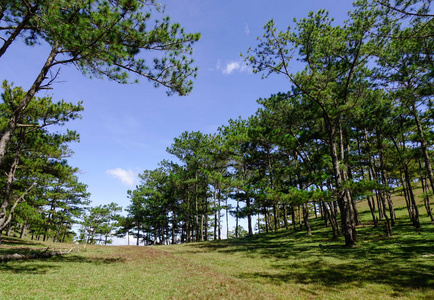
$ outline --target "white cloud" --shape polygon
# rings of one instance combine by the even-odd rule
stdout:
[[[244,61],[240,60],[236,61],[230,61],[226,63],[222,66],[221,62],[219,60],[217,63],[217,67],[216,65],[217,70],[223,71],[222,72],[223,74],[228,75],[234,72],[251,72],[251,71],[250,67],[247,66]]]
[[[238,62],[230,62],[228,63],[227,63],[223,70],[222,70],[224,74],[230,74],[235,70],[236,70],[240,69],[240,63]]]
[[[110,176],[119,180],[125,185],[130,187],[134,187],[137,183],[138,181],[136,173],[132,170],[125,170],[121,168],[117,168],[115,169],[111,169],[106,171],[106,174],[110,175]]]

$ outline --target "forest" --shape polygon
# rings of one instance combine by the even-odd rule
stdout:
[[[294,20],[285,30],[278,29],[273,19],[264,25],[263,34],[250,49],[241,49],[245,64],[265,80],[281,77],[288,81],[288,89],[257,100],[260,107],[250,118],[231,119],[214,133],[187,131],[175,138],[166,152],[174,158],[161,161],[156,169],[142,171],[139,185],[127,192],[130,203],[124,216],[118,203],[92,206],[86,184],[78,181],[78,169],[69,165],[70,143],[79,140],[79,133],[66,129],[51,131],[81,117],[82,103],[55,102],[49,97],[38,97],[37,93],[50,88],[57,78],[56,67],[72,64],[86,76],[107,79],[123,84],[142,78],[166,89],[168,94],[187,95],[192,89],[197,70],[192,59],[194,46],[200,39],[200,33],[185,33],[183,27],[167,18],[153,20],[149,11],[157,14],[163,9],[155,0],[87,1],[42,0],[26,1],[0,1],[0,60],[12,44],[23,39],[26,44],[46,43],[52,48],[40,72],[28,90],[3,81],[0,107],[0,167],[3,174],[0,178],[0,233],[7,235],[16,232],[36,240],[66,242],[75,240],[86,243],[110,243],[110,236],[134,235],[138,244],[169,244],[219,240],[224,236],[239,237],[256,233],[301,229],[311,236],[311,218],[320,216],[332,239],[343,237],[345,246],[352,249],[357,243],[357,231],[361,221],[356,204],[367,199],[373,226],[384,228],[385,237],[393,236],[396,216],[391,194],[395,191],[402,191],[408,218],[415,229],[421,229],[420,215],[425,214],[434,222],[431,204],[434,188],[432,164],[434,69],[434,27],[431,0],[357,0],[345,23],[338,25],[325,9]],[[230,216],[236,219],[234,231],[222,233],[222,224]],[[154,60],[144,60],[139,54],[156,53]],[[247,220],[247,229],[242,231],[241,220]],[[77,237],[73,226],[80,227]]]
[[[334,25],[331,16],[323,10],[294,21],[293,27],[283,31],[278,30],[272,19],[265,25],[263,36],[258,38],[258,44],[243,54],[246,63],[265,78],[274,73],[288,80],[290,91],[277,93],[265,99],[256,100],[261,106],[256,113],[247,119],[231,119],[215,133],[187,132],[176,138],[167,151],[177,158],[176,162],[164,160],[157,169],[144,171],[140,176],[141,184],[134,190],[128,192],[131,202],[123,228],[150,243],[203,241],[221,238],[222,216],[233,215],[236,220],[233,236],[239,237],[239,219],[247,219],[247,233],[276,231],[301,226],[310,235],[309,217],[321,215],[333,238],[344,236],[346,247],[353,247],[357,240],[357,226],[361,224],[356,203],[366,198],[371,212],[373,226],[384,226],[387,237],[392,235],[396,217],[391,192],[402,189],[409,218],[415,229],[420,228],[419,214],[426,214],[434,221],[430,200],[434,186],[431,152],[433,105],[433,39],[432,14],[429,1],[398,1],[393,5],[387,1],[357,1],[345,24],[341,26]],[[290,72],[294,64],[302,64],[302,70],[295,73]],[[424,209],[418,207],[419,197],[423,197]],[[422,188],[422,194],[415,195],[415,187]],[[236,200],[236,205],[228,205],[228,199]],[[257,215],[258,223],[253,225],[252,217]]]

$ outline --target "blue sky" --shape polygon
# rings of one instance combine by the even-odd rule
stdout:
[[[266,22],[273,17],[278,28],[284,29],[292,23],[293,18],[305,18],[309,12],[324,8],[340,23],[352,6],[350,0],[304,0],[300,1],[286,0],[257,1],[195,0],[168,0],[162,2],[166,7],[166,12],[174,22],[178,22],[189,32],[201,32],[202,39],[195,45],[194,58],[199,70],[192,94],[184,97],[167,96],[163,88],[155,89],[150,82],[143,80],[138,84],[120,85],[107,80],[91,79],[85,77],[73,67],[62,67],[52,90],[45,91],[38,96],[50,95],[55,99],[64,99],[70,102],[84,101],[83,119],[68,123],[67,128],[79,131],[82,142],[71,144],[74,154],[69,160],[71,165],[80,168],[80,181],[88,185],[93,206],[115,202],[124,208],[128,207],[127,190],[138,184],[137,174],[147,169],[154,169],[162,159],[175,159],[164,150],[184,131],[200,131],[204,133],[213,133],[230,119],[240,116],[246,118],[255,113],[258,106],[255,100],[282,91],[287,91],[290,86],[288,81],[275,75],[263,80],[260,75],[253,74],[244,65],[240,54],[257,44],[256,37],[261,36]],[[0,60],[0,80],[6,79],[18,86],[28,89],[42,66],[50,49],[45,45],[29,47],[17,41]]]

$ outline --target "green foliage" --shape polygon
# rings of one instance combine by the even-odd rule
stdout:
[[[98,241],[102,244],[106,245],[113,242],[108,238],[114,235],[116,227],[119,227],[117,222],[119,217],[118,213],[122,211],[122,207],[120,207],[115,203],[111,203],[88,208],[88,213],[84,216],[82,224],[81,235],[81,239],[85,240],[86,243],[91,244],[96,244]],[[97,235],[100,235],[100,238],[98,239]]]
[[[240,238],[248,236],[248,232],[240,225],[238,227],[234,227],[233,229],[229,231],[229,235],[228,238]]]
[[[168,168],[165,177],[159,177],[158,193],[153,190],[152,195],[160,205],[166,205],[166,210],[159,207],[162,217],[168,218],[173,215],[173,223],[165,222],[166,232],[176,228],[171,235],[180,235],[182,242],[196,240],[207,234],[207,218],[212,216],[214,223],[214,238],[220,230],[221,208],[237,219],[247,217],[249,235],[253,234],[251,216],[258,214],[262,223],[258,227],[267,231],[297,224],[310,232],[309,213],[321,214],[326,226],[331,225],[334,239],[344,234],[346,246],[352,247],[357,242],[356,227],[361,222],[357,209],[357,202],[367,199],[375,227],[384,217],[389,236],[395,221],[395,215],[391,192],[397,185],[404,189],[409,216],[415,227],[420,226],[418,207],[414,193],[416,181],[423,181],[425,190],[434,190],[434,177],[431,165],[432,131],[432,39],[421,38],[432,36],[431,1],[404,1],[362,0],[356,2],[346,21],[338,26],[326,10],[311,12],[304,18],[295,19],[292,25],[281,31],[272,19],[265,25],[263,36],[258,38],[258,45],[248,50],[245,59],[255,73],[261,73],[265,79],[271,74],[283,76],[289,80],[288,90],[257,101],[261,106],[254,115],[245,120],[240,118],[228,121],[228,125],[220,127],[217,134],[207,135],[200,132],[184,132],[167,150],[182,162],[181,171]],[[429,199],[424,197],[427,214],[432,216]],[[237,205],[229,205],[226,199],[230,199]],[[178,203],[175,211],[169,203]],[[170,195],[160,192],[167,189],[171,191]],[[176,184],[171,180],[172,175],[177,178]],[[197,236],[191,239],[187,235]]]
[[[63,133],[54,133],[48,130],[48,126],[54,125],[61,126],[65,125],[68,121],[80,118],[80,113],[83,109],[81,103],[75,104],[64,102],[63,100],[53,104],[51,97],[36,98],[23,112],[23,117],[17,125],[6,156],[0,167],[7,176],[0,179],[0,187],[4,196],[1,203],[0,229],[4,229],[9,222],[18,222],[24,226],[29,226],[32,233],[48,235],[58,240],[62,240],[71,235],[71,227],[83,210],[82,205],[87,204],[89,195],[84,184],[79,183],[75,174],[78,170],[69,166],[65,159],[73,153],[69,150],[68,143],[79,140],[79,135],[74,131],[67,130]],[[4,81],[3,85],[2,102],[0,106],[0,125],[3,132],[25,92],[21,88],[13,86]]]
[[[192,52],[192,44],[199,39],[200,34],[187,34],[178,23],[171,24],[170,19],[161,15],[163,8],[153,0],[104,1],[100,0],[82,1],[67,1],[61,0],[51,1],[39,0],[24,3],[20,1],[6,1],[1,21],[6,25],[2,32],[4,40],[15,40],[15,31],[25,37],[26,44],[31,45],[44,41],[54,48],[59,57],[51,66],[73,63],[85,74],[97,77],[106,77],[121,83],[126,83],[130,74],[136,75],[147,78],[157,86],[162,85],[169,88],[168,93],[176,92],[182,95],[186,94],[192,89],[192,81],[188,79],[196,74],[196,68],[190,67],[193,61],[189,57]],[[158,51],[165,54],[150,61],[144,60],[144,55],[152,51]],[[151,17],[152,10],[158,17]],[[7,48],[7,41],[2,46]]]

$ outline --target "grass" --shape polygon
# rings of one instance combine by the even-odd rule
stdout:
[[[282,230],[276,233],[260,234],[248,238],[178,245],[150,247],[122,246],[87,246],[86,250],[52,258],[14,261],[0,263],[0,299],[220,299],[434,299],[434,227],[421,207],[421,230],[415,230],[406,216],[406,208],[397,208],[398,219],[391,238],[386,238],[383,224],[376,228],[367,225],[371,215],[365,210],[360,214],[365,225],[359,227],[357,246],[350,250],[343,247],[343,239],[331,240],[331,228],[323,228],[321,219],[311,219],[314,234],[308,237],[304,231]],[[0,248],[0,254],[25,253],[29,251],[41,251],[47,244],[27,242],[7,237]]]

